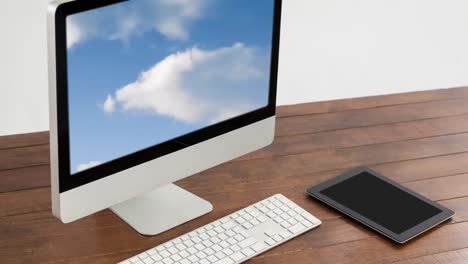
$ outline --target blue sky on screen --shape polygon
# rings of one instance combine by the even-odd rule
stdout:
[[[270,57],[274,0],[134,0],[72,15],[67,18],[67,36],[69,92],[71,172],[77,172],[174,138],[209,125],[265,106],[268,102]]]

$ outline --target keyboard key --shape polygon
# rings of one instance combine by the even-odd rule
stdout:
[[[242,226],[247,229],[249,229],[253,227],[253,225],[247,222],[242,225]]]
[[[227,239],[229,240],[225,240],[230,244],[233,245],[237,243],[237,240],[231,237],[229,238]]]
[[[284,239],[279,235],[278,234],[272,237],[276,242],[279,242]]]
[[[305,220],[302,222],[301,223],[308,228],[314,225],[310,222],[306,220]]]
[[[242,217],[240,217],[235,220],[238,224],[242,224],[246,222],[246,220]]]
[[[258,252],[264,250],[266,247],[267,246],[263,243],[259,242],[255,244],[250,247],[256,252]]]
[[[254,227],[255,226],[259,224],[261,223],[257,220],[255,219],[254,219],[250,221],[250,225],[251,223]]]
[[[149,257],[148,257],[142,261],[144,262],[142,263],[147,264],[152,264],[155,262]]]
[[[179,243],[181,244],[177,244],[176,247],[179,251],[181,251],[187,248],[183,243]]]
[[[243,241],[238,243],[238,246],[242,248],[245,248],[257,242],[257,240],[255,238],[251,237]]]
[[[180,264],[191,264],[191,262],[187,259],[182,259],[180,262]]]
[[[198,258],[203,259],[207,257],[207,255],[203,252],[198,252],[196,255]]]
[[[163,258],[166,258],[170,256],[171,254],[166,250],[163,251],[159,253]]]
[[[191,240],[187,240],[183,242],[184,245],[188,247],[192,247],[194,244]]]
[[[195,244],[202,242],[202,240],[197,236],[198,237],[193,237],[191,240],[194,242],[192,243],[197,243]]]
[[[319,222],[319,220],[311,215],[307,213],[304,213],[303,216],[308,220],[314,224],[318,224]]]
[[[182,259],[181,256],[180,256],[177,254],[173,255],[172,254],[171,259],[174,260],[176,262]]]
[[[203,245],[206,247],[211,247],[213,244],[211,241],[207,240],[203,242]]]
[[[234,239],[238,240],[236,241],[241,241],[245,239],[244,236],[240,235],[241,234],[236,234],[234,237]]]
[[[218,262],[218,258],[213,255],[211,255],[207,257],[207,260],[211,262],[212,263],[216,262],[217,260]]]
[[[238,245],[234,245],[230,247],[231,250],[235,252],[242,250],[241,249]]]
[[[269,238],[265,240],[265,243],[271,246],[272,246],[277,243],[276,242],[276,241],[271,238]]]
[[[223,233],[219,235],[218,234],[218,238],[222,240],[225,240],[229,237],[225,234]]]
[[[230,230],[226,231],[225,233],[228,237],[232,237],[236,235],[236,233],[234,231]]]
[[[276,214],[272,211],[271,211],[266,214],[266,215],[271,218],[277,217],[276,216]]]
[[[215,244],[216,244],[222,241],[217,237],[214,237],[210,239],[211,242]]]
[[[193,247],[191,247],[186,250],[191,254],[194,254],[198,251]]]
[[[305,230],[306,229],[305,226],[300,223],[297,224],[289,228],[288,230],[294,234],[298,233]]]
[[[161,261],[163,259],[159,254],[155,254],[150,257],[155,261]]]
[[[261,215],[258,211],[253,211],[251,214],[251,216],[255,218]]]
[[[209,256],[210,255],[214,254],[216,252],[210,248],[208,248],[203,251],[203,252]]]
[[[183,258],[187,258],[190,254],[186,251],[184,250],[179,253],[179,255]]]
[[[167,258],[163,260],[163,263],[166,264],[172,264],[175,262],[171,259]]]
[[[230,247],[230,244],[225,241],[220,242],[219,244],[222,248],[226,248]]]
[[[226,257],[226,255],[221,251],[216,253],[215,252],[215,256],[219,259],[222,259]]]
[[[232,254],[231,257],[233,260],[237,262],[245,258],[246,257],[243,253],[239,252],[235,252],[237,253]]]
[[[280,236],[285,239],[290,238],[292,236],[290,232],[282,232],[278,234],[280,235]]]
[[[235,262],[230,258],[225,258],[223,259],[218,261],[214,264],[234,264]]]
[[[222,227],[227,230],[228,230],[236,226],[233,222],[228,222],[224,224],[223,223]]]
[[[223,248],[220,246],[216,244],[215,246],[214,244],[211,248],[216,252],[218,252],[222,250]]]
[[[234,253],[231,249],[227,248],[223,250],[223,253],[227,255],[228,256]]]
[[[194,263],[198,261],[200,259],[197,257],[198,256],[192,255],[188,257],[189,260]]]
[[[203,250],[204,248],[205,250],[205,246],[202,244],[196,244],[194,247],[199,251]]]
[[[247,256],[247,257],[255,254],[255,250],[254,252],[251,248],[246,248],[241,251],[241,252]]]
[[[148,254],[145,252],[144,252],[140,254],[139,253],[138,258],[141,260],[146,259],[148,256],[149,258],[149,254]]]

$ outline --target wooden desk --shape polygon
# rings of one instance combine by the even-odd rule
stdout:
[[[41,133],[4,137],[0,138],[0,263],[110,263],[120,261],[276,193],[282,193],[321,219],[322,226],[256,258],[248,263],[349,263],[353,264],[380,263],[414,264],[419,263],[468,263],[468,88],[452,89],[316,103],[278,108],[277,138],[272,146],[178,182],[183,187],[212,202],[215,208],[212,213],[156,237],[146,237],[139,235],[107,209],[66,226],[51,216],[50,207],[48,133]],[[367,165],[412,189],[455,210],[458,214],[450,221],[405,245],[398,245],[344,217],[304,194],[305,187],[324,181],[347,169],[359,165]]]

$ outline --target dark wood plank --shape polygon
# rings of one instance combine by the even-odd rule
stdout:
[[[455,250],[436,254],[404,260],[395,262],[392,264],[464,264],[468,263],[468,247],[463,249]]]
[[[0,193],[36,188],[50,186],[50,165],[39,165],[41,166],[36,166],[5,170],[0,171]]]
[[[434,200],[440,200],[451,199],[451,198],[468,196],[468,174],[460,174],[462,175],[457,175],[426,180],[406,183],[404,185],[409,188],[417,192]]]
[[[360,109],[373,108],[385,106],[407,104],[425,102],[453,99],[468,97],[468,87],[460,87],[456,88],[440,89],[435,90],[385,95],[381,96],[375,96],[327,101],[292,105],[282,106],[278,108],[277,115],[279,117],[294,116],[308,114],[315,114],[353,110]]]
[[[199,174],[204,176],[202,180],[195,176],[188,178],[189,183],[191,188],[211,188],[204,183],[205,180],[215,183],[219,175],[231,175],[229,178],[234,180],[228,184],[239,184],[239,189],[248,188],[249,185],[258,181],[264,184],[271,182],[271,184],[280,184],[280,182],[273,180],[276,177],[280,177],[288,182],[300,182],[304,185],[304,179],[311,179],[323,180],[324,171],[344,170],[352,167],[366,165],[372,165],[438,156],[465,152],[468,151],[468,134],[453,135],[391,143],[356,147],[339,149],[325,149],[297,155],[283,156],[270,159],[263,159],[240,162],[227,163]],[[250,182],[245,179],[255,179]],[[217,189],[222,192],[222,187]],[[433,168],[438,164],[432,164]],[[285,183],[283,180],[281,184]]]
[[[457,154],[452,154],[432,157],[395,162],[372,166],[372,168],[386,175],[399,182],[406,182],[418,180],[435,178],[450,175],[463,174],[468,172],[468,153],[459,153]]]
[[[0,151],[0,170],[9,170],[19,168],[35,166],[44,165],[49,164],[49,145],[36,145],[34,146],[22,147],[3,150]]]
[[[21,134],[5,136],[0,137],[0,150],[5,149],[22,147],[34,145],[39,145],[48,144],[49,142],[49,133],[47,132],[39,132],[35,133]]]
[[[400,141],[451,134],[466,132],[468,131],[468,115],[455,116],[413,121],[345,129],[283,137],[277,137],[272,145],[239,158],[239,160],[245,160],[304,153],[323,148],[338,148],[351,147]]]
[[[457,222],[461,222],[468,221],[468,197],[461,197],[463,198],[452,199],[448,200],[440,201],[440,203],[456,212],[456,214],[453,218],[453,220]]]
[[[36,189],[14,192],[0,193],[0,217],[42,211],[51,210],[51,199],[50,188],[40,188]]]
[[[321,114],[319,115],[311,115],[295,116],[277,119],[277,123],[276,136],[287,136],[300,134],[313,133],[342,129],[368,126],[417,120],[466,114],[468,113],[468,105],[465,98],[458,99],[401,105],[382,107],[378,108],[364,109],[342,112]]]

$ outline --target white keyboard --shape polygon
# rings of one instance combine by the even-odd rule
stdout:
[[[142,253],[122,262],[124,264],[232,264],[241,263],[320,225],[321,221],[282,195],[278,194],[273,196],[218,220]]]

